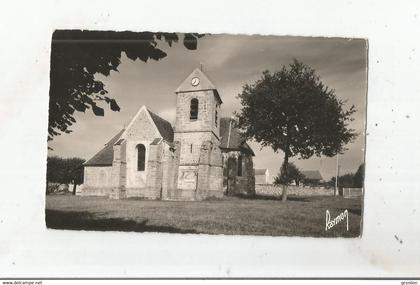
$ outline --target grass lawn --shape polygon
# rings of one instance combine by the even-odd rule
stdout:
[[[289,197],[289,201],[283,203],[276,198],[268,197],[258,197],[251,199],[229,197],[219,200],[193,202],[175,201],[158,201],[134,199],[118,200],[110,200],[105,197],[86,197],[66,195],[46,195],[46,221],[47,227],[56,229],[118,231],[156,232],[218,234],[241,235],[301,236],[326,237],[356,237],[360,235],[361,229],[361,198],[347,199],[340,197]],[[347,208],[349,215],[349,231],[346,230],[346,220],[342,222],[325,232],[325,215],[328,208],[333,219]]]

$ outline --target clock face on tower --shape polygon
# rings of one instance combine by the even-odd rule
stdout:
[[[192,86],[196,86],[200,83],[200,79],[198,77],[194,77],[193,79],[192,77],[191,84]]]

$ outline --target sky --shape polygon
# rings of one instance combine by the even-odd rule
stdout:
[[[117,72],[112,72],[108,77],[96,75],[105,85],[110,97],[115,98],[121,108],[120,112],[114,112],[105,106],[105,117],[94,116],[90,109],[83,113],[75,112],[76,123],[70,127],[72,133],[55,137],[48,145],[54,149],[49,151],[49,155],[57,155],[63,157],[77,157],[88,159],[101,149],[106,142],[128,124],[132,118],[143,105],[170,122],[174,124],[176,99],[175,90],[194,69],[202,64],[204,72],[216,87],[223,101],[221,108],[221,116],[230,117],[234,111],[239,111],[241,106],[237,97],[245,83],[252,83],[261,77],[263,70],[275,71],[292,62],[294,58],[314,68],[324,84],[335,90],[336,96],[347,101],[346,107],[355,106],[357,111],[353,116],[355,120],[348,125],[359,134],[356,140],[346,146],[347,150],[339,157],[340,174],[355,172],[364,159],[367,83],[367,42],[363,39],[292,37],[287,36],[207,35],[198,41],[197,50],[192,51],[185,48],[181,41],[171,47],[162,42],[157,45],[169,55],[160,61],[151,60],[146,63],[139,60],[132,61],[123,54]],[[336,175],[337,157],[313,157],[304,161],[295,157],[290,159],[300,170],[318,170],[326,181]],[[271,175],[275,176],[279,171],[283,158],[283,152],[276,153],[269,147],[262,148],[258,143],[250,141],[250,145],[255,152],[254,163],[256,168],[268,168]]]

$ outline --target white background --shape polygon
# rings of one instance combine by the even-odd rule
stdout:
[[[157,277],[205,276],[210,277],[258,277],[373,276],[377,277],[398,276],[420,276],[420,146],[419,124],[420,66],[419,62],[420,40],[420,2],[416,1],[327,1],[198,1],[109,1],[71,1],[3,2],[0,12],[0,162],[0,277]],[[50,44],[53,29],[74,28],[113,30],[266,34],[312,36],[364,37],[369,39],[368,119],[367,124],[366,189],[363,238],[359,239],[324,239],[273,237],[187,235],[140,233],[58,231],[45,229],[44,217]]]

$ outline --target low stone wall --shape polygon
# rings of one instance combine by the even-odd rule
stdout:
[[[361,197],[363,194],[363,188],[343,188],[343,197],[346,198]]]
[[[288,186],[287,195],[306,196],[334,196],[334,188],[314,187]],[[257,184],[255,187],[256,193],[257,195],[274,196],[282,196],[282,186],[276,186],[269,184]]]

